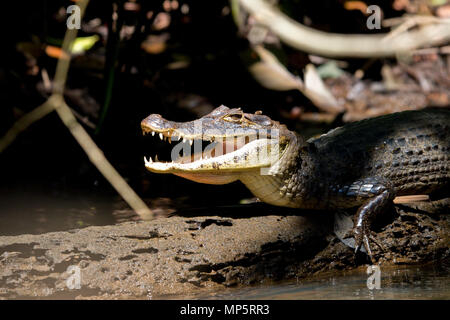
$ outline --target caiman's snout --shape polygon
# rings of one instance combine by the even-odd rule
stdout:
[[[152,114],[141,121],[141,127],[144,134],[150,133],[153,132],[162,133],[167,136],[171,136],[176,126],[175,122],[164,119],[161,115],[157,114]]]
[[[161,128],[161,124],[168,122],[168,121],[163,119],[161,115],[157,114],[151,114],[143,120],[142,119],[141,126],[141,127],[144,132],[147,131],[151,130],[151,128],[157,129],[161,129],[162,130],[164,128]]]

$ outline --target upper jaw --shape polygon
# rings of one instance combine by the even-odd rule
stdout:
[[[178,122],[167,120],[157,114],[152,114],[146,118],[141,123],[141,127],[144,134],[156,134],[160,135],[161,139],[165,138],[171,140],[176,140],[180,138],[187,140],[193,140],[198,139],[211,142],[230,137],[247,137],[252,135],[264,137],[270,137],[273,129],[278,129],[271,126],[268,122],[263,125],[259,125],[250,121],[239,123],[228,122],[221,118],[222,113],[216,114],[214,113],[222,108],[228,108],[221,106],[212,113],[194,121],[184,122]]]
[[[153,137],[156,133],[157,135],[162,140],[166,140],[170,143],[173,141],[177,141],[181,139],[182,139],[183,142],[189,141],[191,145],[195,139],[198,139],[198,135],[186,135],[179,131],[174,129],[163,130],[157,129],[153,129],[149,127],[145,126],[147,127],[142,126],[142,129],[143,135],[151,134]]]
[[[203,123],[203,125],[199,122],[190,126],[188,125],[184,126],[174,125],[166,127],[157,126],[152,126],[146,118],[141,123],[141,128],[144,135],[150,134],[153,135],[158,134],[161,140],[176,141],[183,139],[183,141],[196,140],[200,140],[212,142],[227,139],[239,138],[246,137],[254,139],[263,138],[271,138],[271,131],[266,129],[262,130],[243,128],[220,130],[215,128],[211,128]],[[174,124],[174,122],[164,120],[170,124]]]
[[[188,132],[185,130],[177,129],[174,122],[170,121],[164,120],[158,115],[152,115],[144,119],[141,123],[141,127],[143,135],[151,134],[153,137],[156,133],[161,140],[176,141],[183,139],[183,142],[187,141],[191,141],[202,138],[202,134],[196,134]],[[159,120],[157,127],[154,117],[159,118],[160,122]],[[167,124],[163,128],[162,124]]]

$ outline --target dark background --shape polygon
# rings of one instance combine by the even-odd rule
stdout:
[[[130,38],[117,40],[117,32],[102,37],[92,49],[73,59],[68,77],[66,101],[78,113],[87,117],[97,128],[85,127],[109,160],[138,194],[148,201],[162,197],[169,198],[170,206],[177,207],[181,202],[197,208],[210,205],[238,204],[240,200],[253,197],[240,182],[222,186],[201,185],[172,175],[156,175],[145,171],[142,156],[156,153],[155,147],[141,136],[140,121],[151,113],[158,113],[171,120],[186,121],[199,117],[212,108],[223,104],[230,107],[242,107],[247,113],[259,110],[294,129],[301,130],[303,126],[285,115],[296,105],[315,111],[314,106],[297,91],[278,92],[265,89],[256,82],[247,70],[249,64],[257,60],[246,39],[239,35],[231,15],[228,1],[179,1],[178,8],[167,12],[172,17],[169,26],[159,31],[151,28],[155,16],[164,10],[162,1],[137,1],[141,8],[136,11],[118,9],[119,20],[126,26],[138,26]],[[13,226],[24,220],[33,221],[34,209],[42,205],[46,211],[52,200],[71,199],[78,209],[92,206],[96,198],[102,199],[103,203],[121,203],[114,190],[90,162],[85,154],[54,112],[34,124],[19,136],[10,147],[0,154],[0,218],[4,220],[0,232],[7,235]],[[52,79],[57,60],[45,54],[45,45],[62,39],[66,30],[65,16],[60,9],[71,5],[71,1],[9,1],[2,4],[0,78],[0,135],[4,134],[20,116],[44,102],[49,94],[42,87],[41,72],[44,68]],[[313,27],[327,31],[346,33],[370,32],[365,27],[366,18],[359,10],[345,10],[342,1],[298,1],[280,1],[283,11],[301,22],[307,16]],[[294,74],[300,74],[309,60],[306,54],[282,45],[272,49]],[[99,18],[104,31],[111,27],[112,1],[94,1],[88,5],[84,22]],[[142,42],[150,35],[160,36],[163,32],[169,35],[163,51],[157,54],[150,54],[141,48]],[[106,86],[111,66],[114,70],[114,83],[109,108],[103,108],[107,93]],[[370,1],[381,6],[386,16],[398,16],[404,12],[391,10],[392,1]],[[366,74],[367,77],[379,77],[381,64],[374,60]],[[187,68],[169,69],[166,65],[180,59],[188,62]],[[347,71],[355,70],[368,61],[352,59]],[[179,8],[185,3],[189,5],[189,13],[183,14]],[[112,204],[103,214],[108,217],[115,208]],[[86,224],[110,223],[109,217],[101,222],[93,220]],[[78,36],[89,36],[97,32],[80,31]],[[36,232],[26,226],[16,232]],[[28,44],[27,50],[18,50],[19,44]],[[153,10],[153,18],[147,19],[145,14]]]

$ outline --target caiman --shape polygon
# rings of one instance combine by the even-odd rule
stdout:
[[[442,108],[400,112],[351,123],[332,130],[322,136],[305,141],[300,135],[289,130],[283,125],[258,112],[254,114],[245,113],[239,108],[221,106],[199,119],[184,123],[169,121],[156,114],[152,114],[142,121],[141,126],[144,134],[157,134],[162,140],[181,141],[173,150],[171,161],[163,162],[150,158],[144,160],[147,170],[158,173],[171,173],[197,182],[211,184],[224,184],[239,180],[261,201],[278,206],[315,209],[340,209],[357,207],[352,233],[354,237],[356,252],[363,245],[372,259],[369,241],[377,242],[369,226],[375,216],[387,208],[396,196],[419,194],[431,194],[440,190],[447,190],[450,183],[450,110]],[[184,152],[180,157],[181,148]]]

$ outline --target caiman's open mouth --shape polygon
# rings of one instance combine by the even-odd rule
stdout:
[[[279,160],[290,140],[283,132],[287,131],[285,127],[258,112],[254,114],[245,113],[239,108],[231,109],[221,105],[209,114],[197,120],[186,122],[176,122],[167,120],[156,114],[152,114],[142,121],[141,125],[144,135],[151,135],[157,140],[167,141],[170,148],[169,152],[153,157],[145,158],[145,166],[150,171],[158,173],[170,173],[199,182],[221,184],[236,180],[243,172],[253,174],[256,169],[269,167],[275,162]]]
[[[159,130],[148,127],[143,127],[143,134],[153,136],[173,145],[170,151],[170,160],[167,160],[167,154],[150,157],[144,157],[145,161],[145,165],[150,171],[157,172],[168,172],[172,173],[179,170],[200,170],[204,171],[222,169],[230,169],[239,170],[238,164],[243,162],[247,165],[239,167],[248,170],[255,153],[257,149],[261,158],[265,147],[270,152],[271,144],[271,137],[264,136],[260,137],[257,133],[244,135],[235,135],[225,136],[202,133],[197,135],[186,135],[177,130]],[[231,167],[226,165],[235,164]]]

